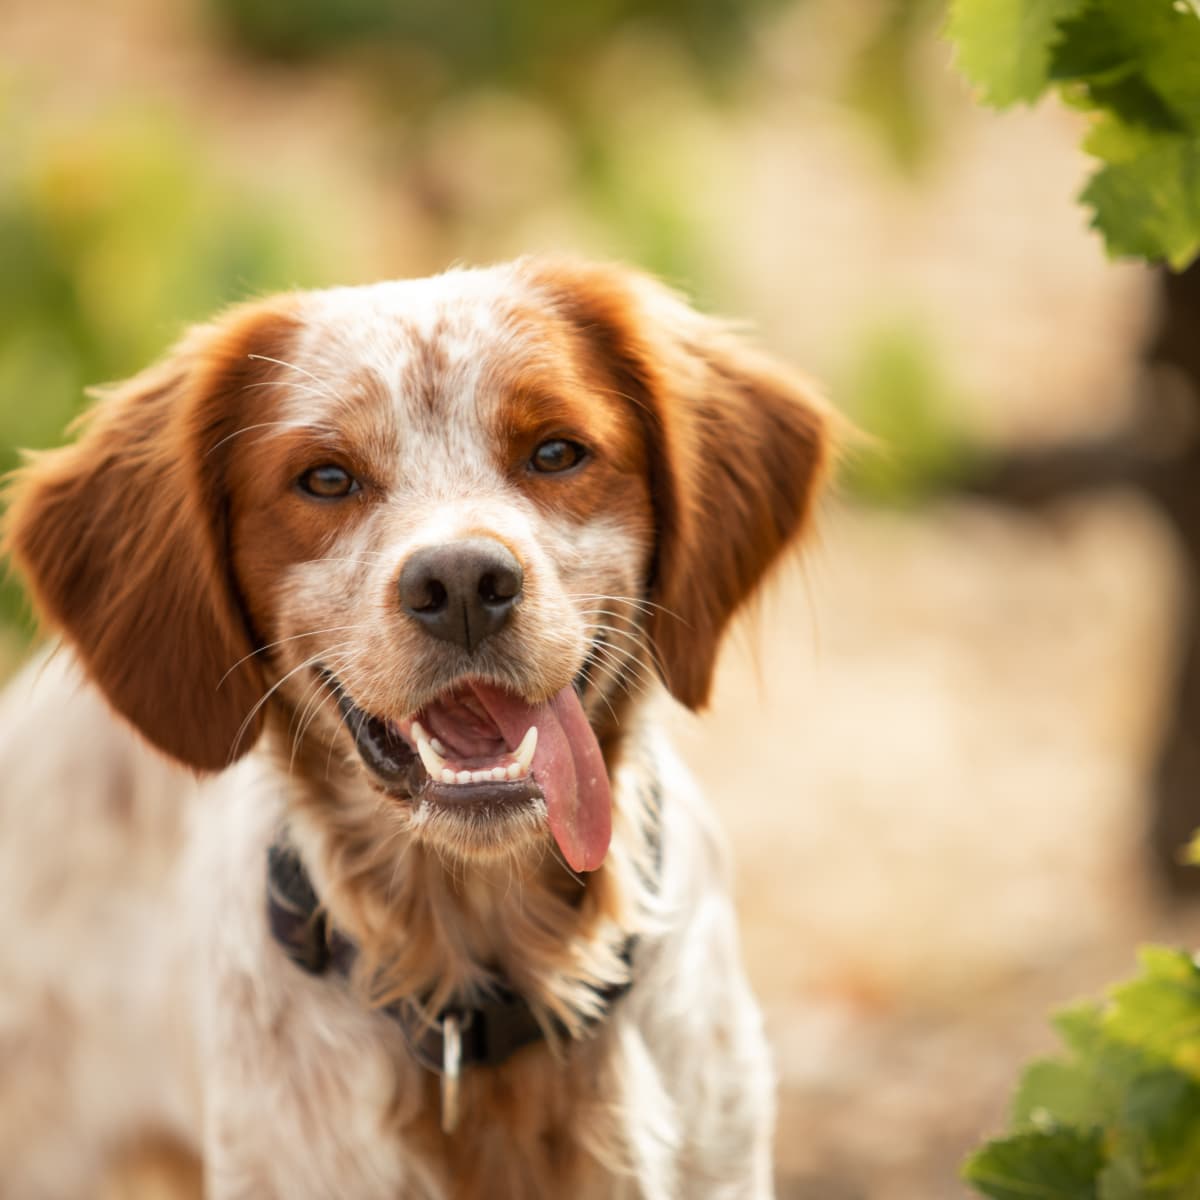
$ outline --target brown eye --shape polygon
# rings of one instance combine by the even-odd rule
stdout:
[[[333,464],[326,464],[309,469],[303,473],[298,480],[298,486],[306,493],[317,498],[328,499],[344,498],[360,490],[360,484],[344,469]]]
[[[530,464],[534,470],[543,473],[557,473],[565,471],[579,464],[586,455],[586,450],[581,444],[565,439],[552,439],[540,444],[533,453]]]

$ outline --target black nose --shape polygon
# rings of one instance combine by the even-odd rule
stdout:
[[[506,625],[520,597],[523,584],[523,569],[513,554],[498,541],[488,538],[470,538],[416,550],[404,566],[397,581],[402,608],[434,637],[457,644],[470,651]]]

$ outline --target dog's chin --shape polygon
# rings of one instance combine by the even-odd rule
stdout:
[[[322,671],[327,683],[335,690],[343,723],[354,744],[367,784],[400,809],[411,837],[437,852],[457,859],[485,861],[547,851],[552,844],[548,831],[546,803],[541,789],[529,772],[529,761],[503,743],[488,744],[485,738],[469,748],[479,752],[452,760],[434,737],[435,751],[417,718],[394,723],[358,707],[331,673]],[[455,693],[453,688],[444,695],[446,704]],[[456,777],[448,783],[448,772]]]
[[[371,788],[400,810],[408,836],[443,857],[466,861],[488,862],[550,852],[553,844],[548,831],[546,806],[540,789],[531,781],[496,784],[439,785],[432,782],[417,761],[411,772],[417,778],[411,783],[384,780],[360,754],[362,775]]]
[[[409,805],[407,824],[410,837],[417,843],[445,858],[467,863],[522,862],[527,858],[538,859],[553,852],[553,842],[548,830],[545,804],[539,793],[522,803],[503,802],[497,806],[481,800],[468,805],[446,804],[427,794]]]

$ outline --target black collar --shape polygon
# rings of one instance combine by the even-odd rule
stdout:
[[[454,1028],[461,1032],[461,1066],[498,1066],[520,1049],[545,1038],[547,1031],[523,996],[500,983],[476,1006],[452,1005],[432,1017],[412,1002],[399,1001],[381,1010],[400,1024],[414,1058],[431,1071],[442,1072],[446,1051],[444,1032],[448,1018],[454,1018]],[[287,843],[278,840],[269,847],[267,866],[267,913],[271,934],[292,962],[313,976],[331,972],[347,977],[358,953],[353,943],[330,926],[298,853]],[[588,1031],[602,1021],[612,1006],[632,988],[632,979],[598,990],[597,1014],[585,1023]],[[631,935],[622,946],[621,957],[631,970],[637,939]],[[551,1018],[550,1027],[565,1040],[572,1034],[559,1020]],[[654,814],[657,819],[659,798],[657,786],[652,797]],[[656,859],[662,853],[655,834]]]

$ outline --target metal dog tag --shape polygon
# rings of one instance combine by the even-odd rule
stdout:
[[[459,1090],[462,1046],[460,1020],[457,1015],[448,1014],[442,1019],[443,1057],[441,1080],[441,1126],[444,1133],[453,1133],[458,1123],[459,1111]]]

